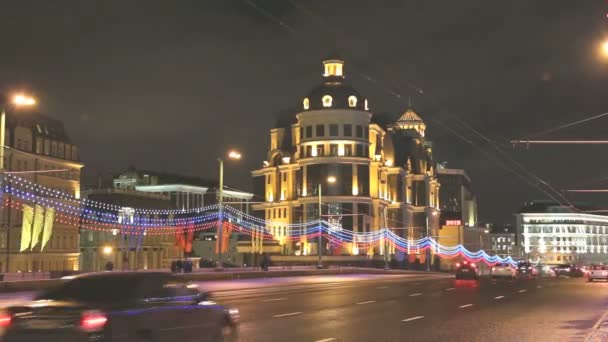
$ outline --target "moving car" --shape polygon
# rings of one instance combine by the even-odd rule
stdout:
[[[511,265],[507,263],[500,263],[495,265],[491,268],[490,273],[491,278],[514,278],[515,276],[515,271]]]
[[[599,265],[591,265],[588,269],[588,281],[591,282],[595,280],[608,280],[608,268],[607,266]]]
[[[26,341],[177,341],[223,341],[235,339],[237,333],[238,311],[227,309],[211,301],[209,295],[200,291],[193,286],[183,283],[176,277],[168,273],[158,272],[107,272],[78,276],[39,296],[31,302],[22,305],[5,308],[0,313],[0,329],[3,342]]]
[[[534,277],[538,276],[538,270],[534,265],[529,262],[519,262],[517,268],[517,276],[521,278]]]
[[[560,265],[553,267],[554,273],[555,271],[556,276],[565,275],[570,276],[573,269],[573,265],[567,264],[563,264],[561,265]]]
[[[455,276],[457,280],[462,279],[478,279],[478,270],[476,265],[465,260],[461,263],[457,263],[456,274]]]

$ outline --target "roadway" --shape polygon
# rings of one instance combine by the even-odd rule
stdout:
[[[582,341],[608,341],[608,334],[601,335],[603,327],[608,327],[601,322],[608,317],[608,283],[587,283],[585,279],[547,278],[494,281],[487,279],[476,281],[455,280],[452,275],[419,273],[395,275],[334,275],[200,282],[200,288],[212,292],[216,301],[239,309],[241,314],[240,341],[288,341],[292,342],[369,341]],[[0,306],[30,299],[33,292],[0,294]],[[594,339],[588,339],[594,326],[598,328]]]
[[[246,290],[231,290],[218,293],[216,297],[219,302],[239,308],[241,314],[240,341],[324,341],[579,341],[583,341],[608,308],[608,283],[588,283],[583,279],[541,279],[506,281],[493,281],[486,279],[479,281],[457,281],[452,278],[409,275],[386,277],[380,276],[356,278],[333,276],[325,280],[306,285],[284,284],[278,287],[269,285]]]

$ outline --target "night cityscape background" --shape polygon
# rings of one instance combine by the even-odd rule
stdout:
[[[368,97],[373,112],[399,113],[409,97],[429,122],[437,161],[447,161],[450,167],[463,168],[470,172],[479,201],[480,220],[499,223],[512,223],[512,215],[526,200],[542,198],[543,194],[496,164],[503,162],[492,145],[462,126],[464,122],[489,138],[529,170],[558,189],[576,188],[603,177],[604,160],[596,158],[603,151],[601,146],[560,146],[513,150],[507,141],[605,111],[607,100],[601,94],[608,64],[598,61],[597,44],[602,41],[606,22],[603,3],[562,1],[485,5],[483,1],[438,4],[391,1],[383,5],[344,1],[310,4],[296,2],[256,1],[262,12],[245,1],[182,2],[180,6],[159,2],[147,3],[144,10],[136,3],[121,3],[119,11],[113,2],[92,5],[69,1],[54,3],[8,1],[3,4],[4,12],[12,14],[0,23],[4,52],[0,58],[0,75],[5,89],[25,89],[40,97],[40,110],[63,121],[73,140],[81,146],[86,184],[94,184],[99,173],[117,172],[131,166],[216,178],[216,165],[211,163],[226,145],[241,148],[244,158],[238,167],[226,168],[227,182],[237,188],[250,189],[249,171],[260,166],[267,141],[264,132],[275,124],[278,115],[293,108],[319,77],[318,61],[336,49],[349,64],[349,81]],[[595,122],[558,132],[557,137],[590,139],[601,136],[602,126]],[[580,199],[604,206],[603,196],[586,196]],[[264,9],[283,22],[288,29],[263,14]],[[474,147],[462,140],[457,134],[473,142]],[[438,122],[453,128],[451,132]]]
[[[265,0],[147,1],[5,0],[0,5],[0,315],[0,341],[314,341],[608,341],[608,191],[606,126],[608,122],[608,4],[604,1],[344,1]]]

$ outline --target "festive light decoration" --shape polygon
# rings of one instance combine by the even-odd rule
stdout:
[[[61,224],[75,226],[85,230],[133,236],[156,235],[175,235],[190,239],[194,232],[213,229],[219,221],[227,232],[239,232],[263,240],[277,240],[282,244],[289,241],[304,241],[317,238],[320,234],[326,238],[330,246],[344,246],[349,245],[352,251],[364,251],[377,246],[383,249],[420,253],[430,248],[433,253],[443,258],[461,257],[471,262],[483,262],[489,265],[500,263],[517,264],[511,257],[504,258],[488,254],[482,250],[474,252],[467,250],[463,245],[443,246],[432,238],[424,237],[416,240],[403,238],[387,228],[382,228],[368,232],[354,232],[324,220],[316,220],[293,224],[263,219],[250,215],[230,206],[213,205],[186,210],[163,210],[140,208],[133,208],[130,215],[121,214],[124,208],[116,205],[88,200],[81,200],[72,195],[54,189],[48,188],[11,174],[0,175],[3,182],[4,194],[12,196],[12,201],[4,200],[4,206],[19,210],[26,210],[28,218],[32,206],[43,206],[52,213],[54,220]],[[44,246],[50,237],[50,232],[41,238]],[[46,227],[42,230],[46,233]]]

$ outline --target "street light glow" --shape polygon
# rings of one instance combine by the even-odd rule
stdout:
[[[331,184],[335,183],[337,180],[338,179],[334,176],[330,176],[327,178],[327,182]]]
[[[241,154],[237,151],[233,150],[229,152],[228,156],[230,159],[234,159],[237,160],[241,159]]]
[[[103,253],[104,255],[108,255],[112,253],[113,249],[111,246],[104,246],[103,249]]]
[[[22,94],[16,94],[13,98],[13,104],[16,106],[32,106],[36,104],[36,100],[33,97]]]
[[[605,41],[603,42],[605,43],[602,43],[601,49],[604,56],[604,57],[608,57],[608,40],[607,40]]]

